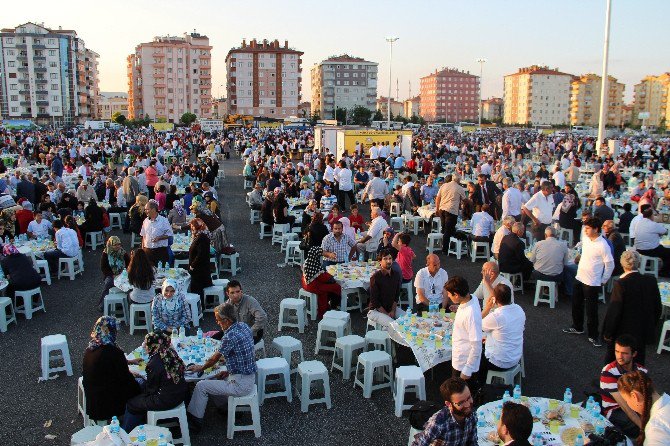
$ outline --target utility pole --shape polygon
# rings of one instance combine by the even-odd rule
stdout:
[[[476,60],[480,65],[480,77],[479,94],[478,121],[478,127],[481,128],[482,112],[482,83],[483,69],[483,65],[487,60],[483,58],[480,58]]]
[[[601,89],[600,106],[599,123],[596,147],[597,154],[601,154],[601,145],[603,144],[607,122],[608,100],[607,102],[608,90],[608,63],[609,43],[610,29],[611,7],[611,0],[606,0],[606,13],[605,32],[603,54]]]
[[[389,73],[389,82],[387,102],[387,130],[391,129],[390,128],[391,104],[391,98],[392,76],[392,59],[393,51],[392,53],[393,43],[400,39],[397,37],[387,37],[386,40],[390,45]]]

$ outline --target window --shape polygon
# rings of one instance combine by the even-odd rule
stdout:
[[[49,50],[49,56],[56,56],[56,50]]]
[[[48,41],[47,41],[49,45],[55,44],[55,39],[51,38],[49,38]]]
[[[53,106],[52,109],[53,112],[60,112],[60,107],[58,106]]]
[[[17,73],[8,73],[10,79],[11,78],[15,78],[17,77]]]
[[[198,94],[198,90],[196,87],[194,90],[193,88],[193,93],[196,94]]]
[[[18,90],[18,85],[16,84],[11,84],[10,86],[10,90]]]
[[[11,101],[18,101],[18,95],[11,95],[10,98]]]
[[[11,112],[14,113],[18,113],[19,111],[19,107],[11,107]]]
[[[15,55],[15,54],[14,50],[7,50],[7,55],[11,55],[11,56]]]
[[[59,101],[59,96],[55,95],[53,97],[52,95],[52,100],[55,101]]]
[[[13,43],[13,38],[9,37],[7,38],[6,39],[6,43],[11,44]]]
[[[53,79],[57,79],[57,73],[50,73],[50,78]]]
[[[15,62],[13,61],[8,61],[8,67],[15,67]]]
[[[198,80],[197,79],[193,79],[193,84],[196,85],[198,84]]]

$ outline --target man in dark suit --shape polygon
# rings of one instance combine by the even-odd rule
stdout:
[[[533,263],[525,256],[525,245],[520,237],[525,237],[525,227],[521,222],[516,222],[512,227],[512,233],[503,237],[500,247],[498,257],[500,272],[515,274],[521,272],[524,280],[528,280],[533,270]]]
[[[607,205],[605,199],[600,196],[595,199],[594,206],[593,215],[601,219],[601,221],[613,220],[614,216],[614,210]]]
[[[475,191],[472,198],[476,208],[476,211],[480,211],[483,204],[487,204],[491,207],[489,213],[495,218],[493,211],[496,206],[496,198],[501,192],[494,182],[486,179],[486,175],[480,174],[478,177],[478,182],[475,187]]]
[[[530,446],[528,439],[532,433],[533,419],[529,409],[524,405],[508,401],[503,404],[501,416],[498,423],[497,431],[501,441],[507,446]]]
[[[17,200],[20,198],[24,198],[31,202],[31,203],[35,204],[35,187],[32,181],[32,177],[31,173],[26,175],[22,175],[21,178],[16,187],[16,196]]]

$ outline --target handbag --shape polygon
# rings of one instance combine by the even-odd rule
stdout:
[[[299,246],[300,250],[305,251],[307,251],[309,248],[309,231],[303,238],[301,241]]]

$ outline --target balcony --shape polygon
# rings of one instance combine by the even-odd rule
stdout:
[[[46,90],[38,90],[40,89],[36,90],[36,94],[46,94],[44,95],[48,94],[48,91]]]
[[[211,73],[206,73],[208,74],[202,73],[200,74],[200,78],[205,79],[211,79]]]
[[[19,90],[19,94],[26,95],[30,94],[30,90]]]
[[[29,101],[20,101],[20,105],[23,106],[30,106],[31,104],[31,102]]]
[[[43,44],[34,44],[31,46],[35,49],[44,49],[47,47]]]
[[[17,71],[20,72],[26,72],[28,71],[28,67],[24,66],[21,66],[17,68]]]
[[[37,73],[45,73],[47,72],[47,68],[45,67],[35,67],[34,70]],[[20,67],[22,68],[26,68],[27,71],[27,67]]]
[[[162,62],[158,62],[160,63],[154,63],[153,66],[155,68],[165,68],[165,64]]]
[[[157,82],[152,85],[156,88],[165,88],[168,86],[163,82]]]
[[[155,93],[154,96],[156,98],[165,98],[166,96],[166,94],[164,93]]]
[[[39,106],[47,106],[49,105],[49,101],[41,100],[39,100],[35,103]]]
[[[35,82],[37,84],[44,84],[48,83],[48,80],[46,79],[36,79]]]
[[[34,55],[33,60],[38,61],[46,61],[46,56],[35,56]]]

